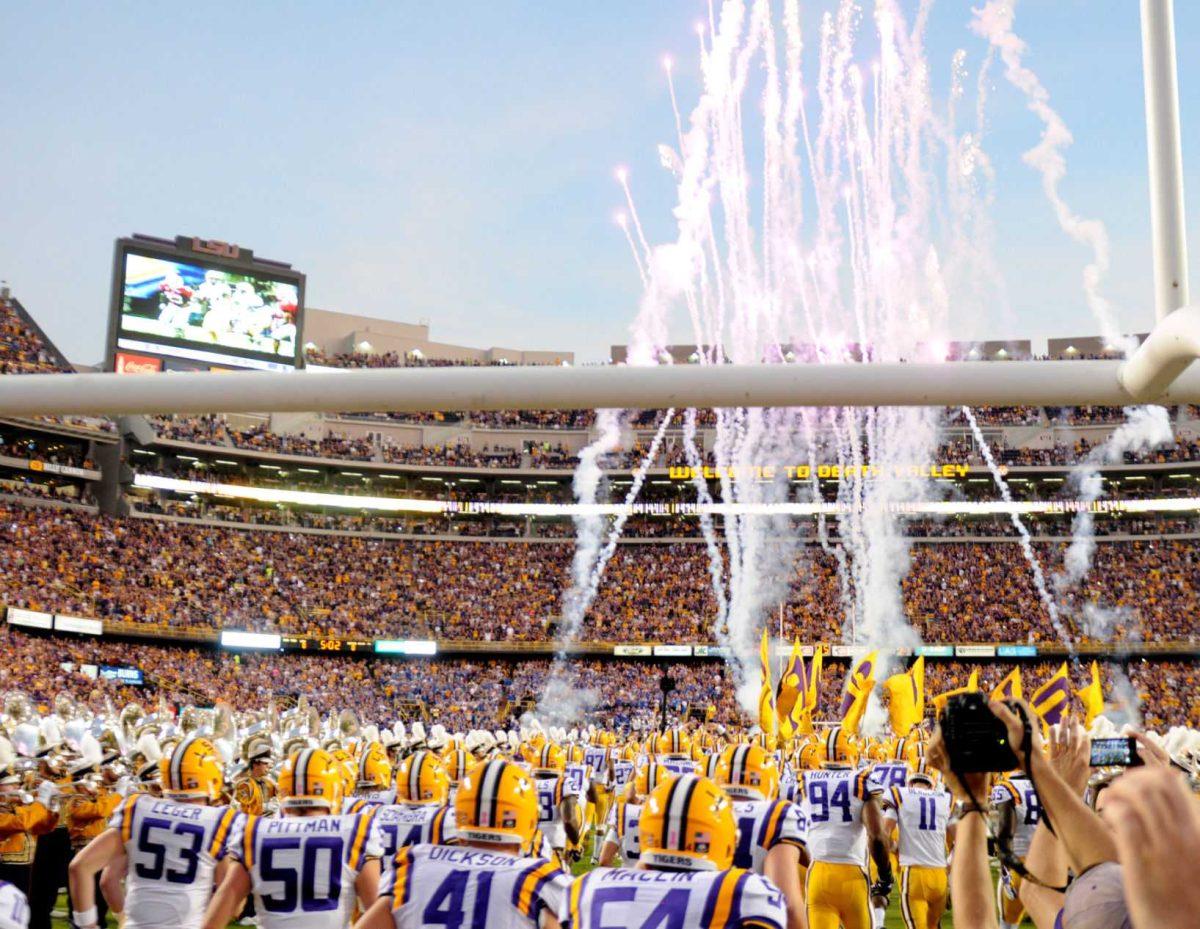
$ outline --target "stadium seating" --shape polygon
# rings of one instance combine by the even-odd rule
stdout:
[[[23,692],[46,706],[62,691],[100,708],[106,698],[118,705],[134,699],[149,704],[160,697],[175,704],[225,702],[233,706],[264,706],[273,698],[284,707],[302,694],[321,711],[351,709],[362,718],[393,718],[399,704],[414,704],[451,730],[505,724],[513,709],[541,696],[551,663],[543,659],[509,662],[462,660],[369,660],[322,655],[241,655],[188,648],[126,643],[95,643],[66,638],[28,635],[8,629],[0,632],[0,644],[17,659],[0,672],[0,687]],[[732,675],[717,661],[678,663],[655,666],[634,661],[585,661],[570,661],[565,669],[585,704],[604,725],[620,726],[654,717],[660,700],[659,676],[668,674],[677,686],[667,700],[673,718],[693,710],[727,724],[739,718]],[[1200,705],[1187,699],[1200,685],[1200,667],[1190,661],[1137,661],[1127,671],[1140,698],[1145,724],[1153,728],[1200,723]],[[1012,668],[1008,663],[928,663],[925,684],[930,695],[960,684],[972,670],[979,670],[983,688],[997,684]],[[137,667],[145,673],[146,687],[134,688],[81,676],[78,665],[87,663]],[[844,670],[834,664],[823,679],[821,706],[836,707]],[[1056,665],[1045,661],[1022,664],[1022,672],[1030,682],[1047,678]],[[1105,666],[1106,692],[1113,692],[1113,668]],[[72,666],[72,674],[61,674],[63,662]]]

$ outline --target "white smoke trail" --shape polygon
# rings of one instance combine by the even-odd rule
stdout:
[[[723,631],[727,607],[727,596],[724,579],[724,566],[711,515],[705,512],[698,517],[708,560],[708,569],[717,609],[714,627],[720,637]],[[697,445],[696,408],[690,408],[685,411],[683,436],[686,461],[692,472],[692,483],[697,495],[697,502],[701,504],[711,504],[713,500],[703,473],[703,460]]]
[[[1088,603],[1083,606],[1081,617],[1081,627],[1085,635],[1093,640],[1112,641],[1119,633],[1123,642],[1133,644],[1142,640],[1141,632],[1135,612],[1125,607],[1106,608],[1094,603]],[[1121,665],[1112,661],[1106,665],[1110,679],[1104,715],[1118,728],[1129,726],[1141,729],[1140,694]],[[1128,654],[1128,649],[1124,649],[1115,657],[1122,657]]]
[[[558,642],[565,645],[575,640],[582,625],[587,607],[586,591],[603,543],[606,518],[599,515],[582,515],[573,517],[576,530],[576,542],[571,569],[571,585],[564,595]],[[615,451],[619,446],[621,437],[620,416],[618,410],[605,409],[597,411],[596,424],[599,434],[580,454],[580,461],[573,479],[573,488],[576,501],[583,504],[596,503],[603,476],[603,470],[600,463],[602,457]]]
[[[1144,453],[1174,442],[1168,410],[1160,406],[1147,405],[1127,408],[1125,422],[1111,433],[1106,442],[1094,448],[1071,472],[1069,486],[1075,490],[1079,501],[1090,504],[1096,501],[1103,493],[1103,481],[1099,469],[1102,464],[1122,464],[1127,453]],[[1090,569],[1095,550],[1094,517],[1088,508],[1076,513],[1072,526],[1072,538],[1064,557],[1063,569],[1054,576],[1055,590],[1061,592],[1082,581]]]
[[[597,557],[589,575],[586,588],[580,597],[579,611],[584,615],[596,596],[606,567],[615,552],[617,545],[629,516],[629,511],[622,511],[614,520],[609,530],[606,544]],[[657,458],[666,431],[674,417],[674,407],[665,412],[646,454],[635,470],[625,501],[627,507],[636,501],[648,472]]]
[[[1050,95],[1035,73],[1022,63],[1027,46],[1012,30],[1018,0],[990,0],[982,8],[973,10],[972,29],[998,51],[1010,83],[1026,96],[1028,108],[1043,122],[1044,130],[1039,144],[1025,153],[1022,159],[1041,175],[1043,190],[1063,231],[1091,250],[1092,258],[1083,270],[1083,288],[1089,305],[1106,340],[1127,355],[1136,347],[1136,340],[1123,335],[1115,318],[1113,307],[1099,288],[1110,267],[1110,247],[1106,227],[1099,220],[1081,217],[1073,211],[1060,192],[1060,186],[1066,175],[1065,151],[1073,142],[1072,134],[1060,116],[1050,104]]]
[[[576,517],[576,547],[572,564],[572,585],[564,595],[564,607],[557,641],[558,655],[539,705],[539,712],[560,720],[580,719],[582,710],[594,706],[595,700],[584,692],[571,696],[574,687],[565,665],[566,650],[577,638],[587,613],[597,594],[606,567],[615,551],[629,513],[625,511],[618,515],[609,529],[604,546],[600,547],[605,518],[601,516]],[[600,410],[596,416],[601,435],[582,452],[574,480],[575,493],[580,502],[595,502],[603,474],[598,459],[616,448],[620,440],[620,424],[617,410]],[[674,408],[665,412],[646,455],[636,468],[625,502],[628,506],[636,501],[649,469],[657,457],[666,431],[674,416]]]
[[[1049,591],[1041,565],[1033,548],[1030,532],[1016,511],[1010,513],[1010,519],[1017,530],[1022,551],[1030,567],[1035,587],[1059,638],[1074,654],[1074,641],[1061,622],[1056,602]],[[1011,492],[970,408],[963,406],[962,410],[1002,498],[1007,503],[1012,503]]]

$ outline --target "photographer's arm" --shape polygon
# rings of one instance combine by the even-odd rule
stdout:
[[[996,905],[992,892],[992,879],[987,850],[987,827],[984,813],[970,810],[959,820],[956,827],[955,850],[950,873],[950,888],[954,911],[954,925],[960,929],[998,929]]]
[[[954,856],[950,871],[950,887],[956,929],[997,929],[998,924],[987,845],[987,825],[984,811],[974,806],[976,802],[988,802],[990,776],[984,773],[963,775],[962,779],[951,770],[940,730],[936,730],[928,748],[927,756],[931,764],[943,774],[947,785],[957,800],[967,809],[955,826]]]

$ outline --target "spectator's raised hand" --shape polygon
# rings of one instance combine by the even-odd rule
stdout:
[[[1106,817],[1114,829],[1119,857],[1124,873],[1126,896],[1135,929],[1194,929],[1200,919],[1200,883],[1196,878],[1196,867],[1200,860],[1200,809],[1182,774],[1168,767],[1151,766],[1124,774],[1107,790]]]
[[[1090,775],[1090,739],[1083,727],[1076,722],[1068,721],[1051,727],[1049,743],[1049,754],[1051,765],[1068,785],[1082,795],[1087,786]]]

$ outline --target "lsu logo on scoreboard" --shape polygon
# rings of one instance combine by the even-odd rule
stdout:
[[[237,245],[213,239],[201,239],[194,236],[191,241],[191,247],[194,252],[235,260],[239,258],[240,249]]]

